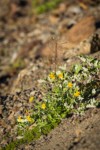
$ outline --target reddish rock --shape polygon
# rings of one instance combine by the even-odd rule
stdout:
[[[69,31],[66,35],[67,38],[69,42],[71,42],[77,44],[84,40],[85,39],[86,39],[94,33],[95,29],[95,24],[94,26],[95,22],[94,17],[92,16],[88,16],[90,17],[86,17],[84,18],[71,28]]]
[[[62,37],[60,42],[56,42],[58,43],[58,47],[57,49],[58,53],[58,57],[59,59],[63,58],[64,54],[67,53],[69,57],[70,54],[70,58],[72,53],[72,57],[73,55],[72,49],[78,47],[78,53],[77,52],[75,49],[74,56],[78,54],[86,54],[90,53],[90,47],[90,43],[85,45],[87,46],[84,47],[84,44],[80,44],[82,42],[87,39],[94,33],[95,29],[95,20],[93,16],[89,16],[87,17],[86,17],[81,20],[75,25],[66,33]],[[54,50],[55,52],[55,48],[54,46],[51,47],[53,48],[49,48],[49,44],[47,43],[42,49],[37,52],[36,57],[36,58],[40,56],[41,57],[45,57],[50,58],[54,57],[55,53]],[[54,45],[55,45],[54,43],[53,41],[53,45]],[[52,41],[51,44],[52,45]],[[83,45],[83,47],[81,46]],[[88,45],[89,45],[88,47],[87,45]],[[71,49],[71,53],[70,52]]]

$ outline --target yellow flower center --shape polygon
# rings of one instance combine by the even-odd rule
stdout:
[[[49,76],[49,78],[54,80],[55,78],[55,74],[54,73],[50,73]]]
[[[74,85],[70,82],[68,84],[69,89],[70,88]]]
[[[59,73],[58,76],[58,78],[63,79],[63,73]]]
[[[32,103],[34,99],[34,97],[32,95],[29,99],[29,102]]]
[[[77,90],[74,94],[75,97],[78,97],[80,94],[79,90],[78,92]]]
[[[32,122],[32,118],[30,116],[26,116],[26,118],[28,122]]]
[[[21,116],[19,116],[17,120],[19,122],[23,121],[22,120]]]
[[[45,109],[46,108],[46,104],[44,102],[41,106],[42,109]]]
[[[26,119],[22,119],[22,117],[20,115],[17,120],[19,123],[23,123],[26,122]]]

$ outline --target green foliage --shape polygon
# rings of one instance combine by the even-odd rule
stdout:
[[[34,103],[33,109],[30,116],[23,116],[19,117],[18,122],[18,132],[21,136],[22,134],[22,139],[16,141],[11,143],[7,146],[6,150],[11,149],[9,148],[13,149],[14,145],[19,145],[23,143],[30,142],[37,139],[43,134],[47,135],[50,131],[60,123],[62,119],[70,115],[74,114],[81,115],[83,114],[85,109],[98,106],[100,103],[98,100],[97,102],[95,98],[100,92],[100,81],[99,77],[100,71],[100,62],[99,60],[88,57],[79,56],[82,62],[82,63],[74,65],[71,71],[67,72],[66,70],[66,66],[60,67],[59,66],[59,70],[55,72],[55,71],[51,72],[48,76],[44,81],[41,86],[45,87],[45,93],[44,93],[41,101],[36,100]],[[29,129],[28,129],[31,125],[32,127],[33,128]]]
[[[43,3],[40,2],[42,1],[34,1],[32,2],[33,8],[34,8],[36,13],[40,14],[51,10],[56,7],[57,7],[57,5],[61,2],[63,1],[61,0],[51,0],[47,1]]]

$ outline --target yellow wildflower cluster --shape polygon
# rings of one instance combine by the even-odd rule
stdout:
[[[53,80],[55,80],[56,76],[57,75],[57,76],[59,79],[63,79],[64,78],[63,73],[59,71],[60,72],[55,73],[57,74],[55,75],[56,74],[52,72],[49,74],[49,78]]]
[[[30,116],[26,116],[26,118],[28,122],[32,122],[33,120]]]
[[[27,120],[22,118],[20,115],[17,120],[20,124],[21,123],[27,122]]]
[[[78,91],[77,90],[74,94],[75,98],[76,97],[80,96],[80,92]]]
[[[63,73],[59,73],[58,76],[58,78],[63,79]]]
[[[29,117],[31,116],[26,116],[26,118],[24,120],[20,115],[17,120],[17,122],[22,123],[29,122],[33,122],[33,118]]]
[[[53,80],[55,80],[55,74],[53,72],[49,74],[49,78]]]
[[[71,89],[73,85],[70,81],[68,84],[69,89],[70,87]]]
[[[34,99],[34,97],[32,95],[29,99],[29,102],[32,103]]]
[[[46,104],[44,102],[41,106],[42,109],[45,109],[46,108]]]

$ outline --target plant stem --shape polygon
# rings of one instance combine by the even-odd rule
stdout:
[[[57,65],[58,61],[57,63],[58,54],[58,50],[57,52],[58,46],[57,40],[55,40],[55,73],[56,75]]]

